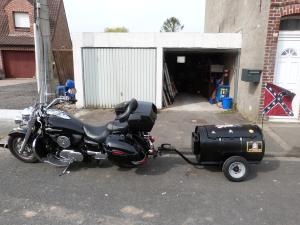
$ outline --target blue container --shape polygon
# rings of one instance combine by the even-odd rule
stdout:
[[[229,97],[226,97],[222,98],[222,105],[223,109],[230,110],[228,109],[232,109],[232,107],[233,99]]]
[[[229,97],[230,86],[228,85],[220,85],[217,87],[216,100],[218,102],[222,102],[222,99],[225,97]]]
[[[56,96],[65,96],[66,88],[64,85],[60,85],[56,86]]]
[[[69,89],[74,88],[75,88],[75,82],[72,80],[68,80],[66,81],[66,85],[65,85],[67,90],[66,91]]]

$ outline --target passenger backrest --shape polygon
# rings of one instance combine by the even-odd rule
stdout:
[[[125,122],[129,117],[131,113],[135,111],[138,105],[138,104],[137,100],[133,98],[134,99],[131,99],[124,113],[120,114],[115,118],[121,122]]]

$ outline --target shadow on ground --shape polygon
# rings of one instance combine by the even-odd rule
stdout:
[[[173,169],[176,169],[177,167],[181,167],[188,164],[181,158],[172,156],[173,157],[163,157],[155,159],[149,159],[146,164],[135,168],[118,168],[118,171],[125,174],[129,172],[133,172],[139,175],[146,176],[158,176],[166,173]],[[271,160],[263,160],[260,164],[254,165],[250,165],[250,170],[249,175],[247,179],[249,181],[255,179],[259,174],[266,173],[277,170],[280,166],[280,161],[274,158]],[[93,160],[91,162],[87,162],[75,164],[69,169],[72,173],[93,168],[105,169],[106,168],[117,167],[113,163],[109,161],[105,161],[100,164]],[[213,174],[214,173],[222,173],[222,166],[196,166],[190,165],[190,169],[186,170],[185,174],[187,177],[192,176],[200,177],[202,170],[208,171]]]

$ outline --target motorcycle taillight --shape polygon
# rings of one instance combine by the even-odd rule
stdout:
[[[155,138],[154,137],[150,135],[149,138],[149,139],[153,144],[155,142]]]
[[[115,155],[125,155],[126,153],[122,151],[116,150],[112,150],[112,154]]]

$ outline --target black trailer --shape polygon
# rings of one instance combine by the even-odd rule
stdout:
[[[221,165],[225,176],[231,181],[242,181],[247,178],[249,171],[249,164],[259,164],[263,158],[265,150],[265,144],[262,131],[257,125],[206,125],[204,126],[196,126],[195,130],[192,134],[192,150],[196,158],[197,162],[192,162],[179,151],[168,144],[163,144],[159,149],[159,151],[174,151],[182,157],[187,162],[194,165],[202,165],[206,166],[211,165]]]

